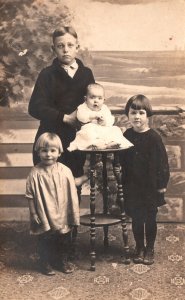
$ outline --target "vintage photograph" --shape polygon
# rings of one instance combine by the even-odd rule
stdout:
[[[0,294],[2,300],[171,300],[184,300],[185,296],[185,104],[185,0],[0,0],[0,35],[1,39],[0,80]]]

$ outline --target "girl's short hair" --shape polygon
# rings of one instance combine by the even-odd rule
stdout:
[[[58,135],[54,133],[46,132],[41,135],[40,136],[36,142],[35,147],[34,145],[34,149],[37,153],[41,148],[54,147],[58,148],[60,153],[64,152],[63,151],[63,148],[62,143]]]
[[[148,98],[145,96],[141,94],[138,95],[135,95],[130,98],[127,102],[125,108],[125,113],[128,117],[130,107],[131,108],[137,110],[144,109],[146,111],[147,115],[147,117],[149,117],[153,115],[152,107]]]
[[[65,35],[67,33],[69,33],[71,35],[77,40],[78,38],[77,34],[75,30],[72,26],[63,26],[59,28],[58,28],[54,31],[52,36],[53,38],[53,44],[56,38],[57,37]]]

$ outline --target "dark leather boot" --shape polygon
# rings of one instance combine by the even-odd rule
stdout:
[[[154,263],[154,249],[150,247],[146,247],[146,250],[144,259],[143,263],[146,265],[150,265]]]
[[[137,245],[134,252],[133,261],[135,264],[139,264],[143,263],[144,259],[145,252],[145,248],[143,247],[137,247]]]
[[[68,262],[67,257],[63,257],[60,264],[60,269],[63,273],[68,274],[73,273],[74,269],[74,266],[70,263]]]

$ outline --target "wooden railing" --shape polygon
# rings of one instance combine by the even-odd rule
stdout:
[[[23,111],[6,108],[0,108],[0,221],[23,221],[28,220],[29,215],[27,202],[24,197],[25,189],[25,180],[29,172],[32,165],[32,146],[36,131],[40,122],[32,118],[28,115],[25,109]],[[157,107],[154,108],[155,114],[176,115],[183,110],[177,106],[163,108]],[[115,114],[123,114],[123,110],[118,107],[114,107],[111,111]]]

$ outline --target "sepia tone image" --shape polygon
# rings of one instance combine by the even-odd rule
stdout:
[[[0,293],[1,300],[112,300],[184,300],[185,296],[185,104],[185,0],[0,0],[0,35],[1,39],[0,82]]]

